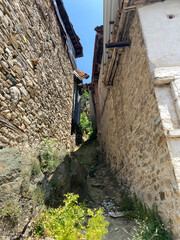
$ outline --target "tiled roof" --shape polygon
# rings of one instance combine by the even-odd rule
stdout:
[[[74,70],[74,72],[75,76],[81,80],[81,82],[84,78],[87,79],[89,78],[89,75],[82,71],[78,69]]]

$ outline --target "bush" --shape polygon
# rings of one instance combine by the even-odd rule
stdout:
[[[107,232],[107,228],[108,224],[102,215],[102,209],[96,210],[92,210],[87,208],[82,204],[78,204],[78,196],[71,193],[65,195],[65,199],[64,201],[65,205],[60,207],[56,209],[51,208],[43,213],[39,220],[35,223],[34,228],[34,235],[37,237],[51,237],[57,240],[75,240],[79,239],[86,240],[101,240]]]
[[[90,111],[87,107],[88,104],[89,106],[89,95],[88,91],[85,90],[82,95],[81,97],[82,109],[81,107],[82,111],[82,112],[80,116],[80,123],[79,127],[82,134],[83,135],[87,135],[90,137],[88,138],[92,140],[96,139],[97,131],[93,129],[92,122],[90,120],[90,116],[89,118],[90,112]]]
[[[50,139],[47,138],[43,140],[40,146],[40,155],[39,153],[40,165],[42,170],[47,168],[50,169],[55,168],[58,164],[60,159],[58,155],[58,143],[53,139],[54,138]]]
[[[92,127],[92,123],[88,118],[86,112],[83,112],[80,117],[80,127],[82,132],[86,134],[88,134],[93,130]]]
[[[89,94],[87,90],[85,90],[82,95],[81,97],[81,101],[84,102],[88,102],[89,100]]]

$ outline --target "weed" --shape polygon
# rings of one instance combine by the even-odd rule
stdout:
[[[51,185],[53,188],[57,188],[59,183],[59,181],[57,180],[53,180],[51,183]]]
[[[82,132],[84,132],[86,134],[90,133],[91,130],[92,132],[92,124],[89,120],[87,116],[86,112],[83,112],[80,117],[80,125]]]
[[[38,185],[33,194],[33,199],[40,205],[42,205],[44,202],[44,192],[41,186],[39,185]]]
[[[32,176],[38,175],[40,172],[41,171],[39,163],[38,163],[34,160],[32,163],[32,168],[31,172]]]
[[[54,140],[56,139],[49,139],[47,138],[43,140],[40,147],[40,155],[39,153],[40,165],[42,170],[47,169],[52,169],[56,167],[57,167],[58,163],[59,163],[60,159],[58,155],[58,143]]]
[[[30,184],[29,179],[24,177],[24,178],[21,185],[21,191],[22,197],[26,197],[25,198],[29,197],[29,188]]]
[[[82,95],[81,97],[81,101],[84,102],[90,101],[89,100],[89,94],[87,90],[85,90]]]
[[[7,200],[4,207],[1,210],[0,217],[4,218],[2,219],[7,219],[14,223],[16,223],[19,218],[21,218],[21,211],[22,211],[21,207],[16,200],[14,200],[11,198]]]
[[[144,220],[147,217],[148,213],[148,209],[145,204],[142,203],[135,195],[132,197],[131,197],[124,193],[122,193],[121,198],[121,203],[120,210],[122,211],[126,211],[126,218],[130,220],[133,219],[140,219]]]
[[[137,224],[139,227],[139,229],[135,229],[135,235],[133,236],[133,240],[166,240],[172,240],[172,234],[170,225],[166,230],[164,226],[161,218],[158,213],[158,209],[156,205],[154,204],[151,209],[146,205],[139,200],[136,196],[130,197],[124,193],[122,193],[122,200],[120,210],[126,212],[126,218],[131,219],[136,219]]]
[[[55,238],[57,240],[64,240],[62,239],[71,240],[81,239],[88,240],[101,240],[107,232],[108,223],[102,215],[102,209],[96,210],[92,210],[87,208],[82,204],[78,204],[78,195],[70,194],[70,193],[65,195],[64,206],[60,206],[59,208],[53,209],[51,208],[43,213],[39,220],[35,223],[34,228],[34,235],[37,237],[43,237],[43,236]]]
[[[150,220],[147,216],[146,219],[142,221],[140,221],[136,220],[136,222],[139,227],[138,229],[135,229],[135,235],[134,235],[132,240],[168,240],[172,240],[172,238],[171,225],[168,226],[167,231],[165,228],[161,220],[160,221],[156,219],[154,223],[150,217]]]
[[[83,112],[80,116],[80,121],[79,130],[81,138],[83,136],[90,139],[91,140],[95,140],[97,137],[97,130],[93,129],[93,127],[92,123],[88,118],[86,112]]]

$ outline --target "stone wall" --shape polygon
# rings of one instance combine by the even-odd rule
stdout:
[[[48,0],[1,0],[0,3],[0,239],[27,239],[22,236],[27,236],[31,231],[30,222],[37,217],[50,191],[50,180],[54,173],[55,169],[51,170],[50,175],[41,171],[37,157],[39,151],[35,152],[38,143],[47,137],[56,139],[62,151],[70,148],[73,143],[73,139],[71,135],[71,127],[73,100],[74,84],[74,78],[73,69],[63,37],[61,35],[61,29],[57,21],[52,1]]]
[[[11,145],[16,145],[25,142],[32,143],[40,141],[46,137],[55,138],[68,148],[70,147],[71,135],[71,122],[72,112],[74,79],[72,66],[64,43],[52,4],[50,0],[16,0],[12,1],[2,0],[0,2],[0,142]]]
[[[179,204],[180,200],[179,194],[179,190],[176,177],[174,173],[174,169],[168,148],[166,134],[164,130],[156,97],[153,77],[150,72],[150,65],[139,19],[137,12],[130,27],[130,32],[131,46],[124,49],[124,52],[121,54],[118,66],[112,86],[106,87],[103,85],[104,77],[102,67],[99,82],[99,97],[101,122],[99,128],[99,137],[101,146],[113,171],[117,174],[118,179],[121,185],[132,192],[136,193],[141,200],[145,201],[150,207],[154,203],[158,204],[159,211],[165,222],[167,224],[170,218],[173,222],[173,231],[177,239],[180,232]]]

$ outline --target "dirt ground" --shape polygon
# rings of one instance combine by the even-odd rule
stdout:
[[[96,141],[88,142],[83,145],[74,152],[74,156],[77,160],[79,162],[85,167],[88,173],[87,180],[88,190],[89,196],[93,203],[91,207],[99,207],[103,208],[106,219],[109,222],[108,233],[105,238],[105,240],[131,240],[133,239],[132,235],[136,226],[135,222],[127,220],[123,217],[119,217],[115,218],[119,212],[119,207],[121,203],[121,190],[115,178],[104,161],[101,155],[100,149]],[[110,214],[115,215],[115,217],[111,217]]]

